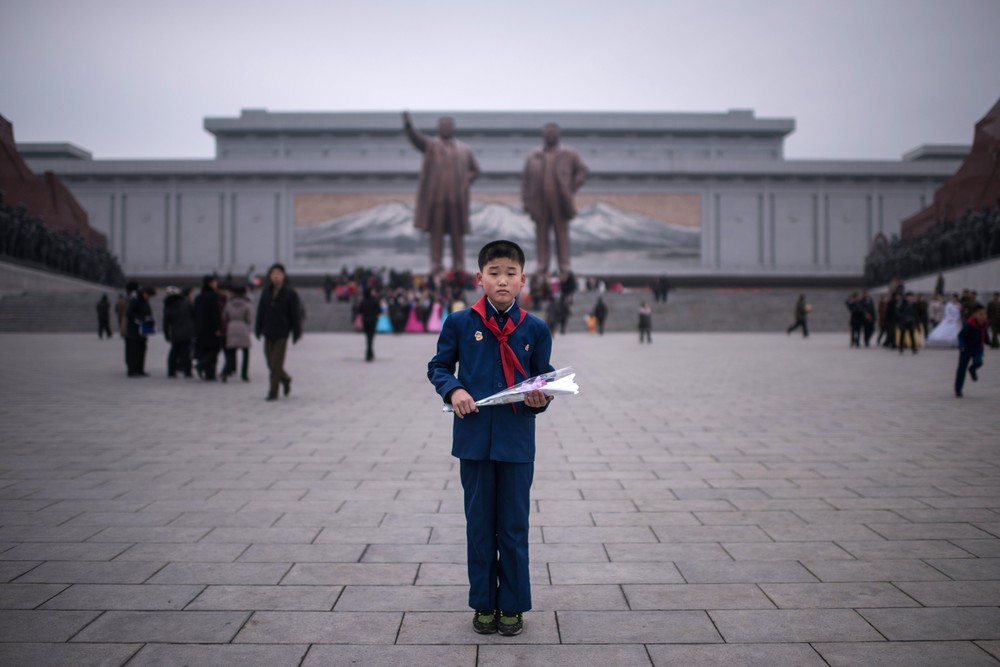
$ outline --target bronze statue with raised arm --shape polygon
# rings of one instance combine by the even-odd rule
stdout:
[[[450,236],[453,256],[452,269],[457,272],[464,271],[464,235],[470,233],[469,212],[469,188],[481,171],[470,147],[454,138],[454,120],[448,116],[438,119],[438,137],[427,136],[414,127],[409,112],[403,112],[404,131],[413,146],[424,155],[419,180],[413,226],[430,233],[431,274],[440,274],[443,270],[443,244],[445,235]]]
[[[536,224],[537,256],[537,273],[548,274],[550,257],[549,245],[550,229],[554,231],[555,247],[560,277],[565,278],[570,270],[569,222],[576,214],[574,195],[584,183],[588,174],[588,169],[575,150],[560,144],[560,125],[548,122],[543,129],[544,146],[530,153],[525,164],[522,181],[522,200],[524,209]]]

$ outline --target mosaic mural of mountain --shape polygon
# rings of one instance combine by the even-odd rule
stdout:
[[[666,269],[665,261],[692,260],[700,256],[701,228],[674,224],[599,201],[580,208],[578,215],[570,225],[573,268],[578,271],[591,272],[627,269],[636,274]],[[427,236],[413,227],[413,204],[399,201],[387,201],[365,209],[309,225],[297,225],[295,233],[295,260],[308,264],[355,265],[387,265],[419,271],[426,270]],[[530,270],[534,260],[535,226],[520,207],[508,203],[473,201],[471,205],[472,234],[465,238],[470,267],[475,265],[474,253],[485,243],[496,238],[507,238],[522,245],[528,257]]]

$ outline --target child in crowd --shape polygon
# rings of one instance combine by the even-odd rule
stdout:
[[[247,297],[245,287],[237,287],[232,290],[233,297],[228,299],[223,311],[223,320],[226,325],[225,364],[221,377],[222,381],[226,382],[229,376],[235,375],[237,368],[237,352],[242,350],[242,362],[240,368],[240,376],[243,381],[249,382],[248,369],[249,351],[254,320],[252,303]]]
[[[470,589],[469,604],[474,610],[473,629],[482,634],[518,635],[523,629],[523,613],[531,608],[528,549],[530,493],[534,467],[536,415],[546,410],[549,400],[539,389],[529,392],[521,403],[479,408],[474,402],[536,375],[554,370],[550,363],[552,340],[548,326],[540,319],[519,308],[516,299],[525,284],[524,253],[516,243],[501,240],[488,243],[479,252],[477,279],[486,294],[470,308],[452,313],[443,324],[435,354],[428,364],[428,377],[443,400],[454,408],[452,455],[459,458],[467,527],[467,552]]]
[[[646,302],[641,302],[640,307],[638,312],[639,316],[638,324],[639,336],[640,345],[644,340],[651,345],[652,309]]]
[[[984,346],[987,339],[988,329],[986,309],[984,305],[977,303],[971,307],[971,315],[963,325],[959,335],[959,362],[955,382],[955,393],[957,397],[961,397],[967,370],[974,383],[978,378],[977,371],[983,364]]]

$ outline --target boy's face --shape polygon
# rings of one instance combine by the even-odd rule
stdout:
[[[487,262],[477,274],[477,279],[483,287],[489,300],[501,311],[509,307],[518,295],[525,283],[526,279],[521,267],[516,260],[509,258],[496,258]]]
[[[987,319],[987,314],[985,309],[978,309],[973,314],[974,319],[981,325],[985,324]]]

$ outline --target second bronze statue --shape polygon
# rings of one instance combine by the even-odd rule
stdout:
[[[522,180],[522,200],[525,211],[536,225],[537,275],[546,275],[549,271],[550,252],[549,248],[550,230],[554,236],[556,253],[560,277],[565,278],[570,270],[570,256],[569,223],[576,215],[574,195],[584,183],[589,171],[575,150],[560,144],[560,126],[554,123],[548,123],[543,130],[544,145],[530,154],[526,160]]]

